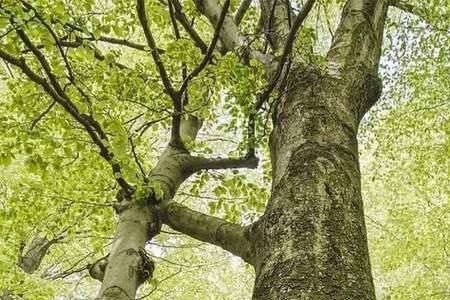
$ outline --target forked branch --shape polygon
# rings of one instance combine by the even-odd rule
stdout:
[[[171,3],[173,5],[175,18],[179,21],[185,30],[191,38],[196,46],[200,49],[203,54],[205,54],[207,50],[207,46],[203,41],[200,36],[195,30],[183,12],[182,7],[178,0],[172,0]]]
[[[216,46],[219,39],[221,30],[230,4],[230,0],[225,0],[218,22],[217,22],[214,34],[210,44],[202,60],[198,66],[193,70],[188,75],[183,82],[179,92],[182,95],[186,90],[190,81],[198,75],[199,75],[202,70],[207,66],[210,61],[212,57],[213,52]]]
[[[270,95],[277,85],[284,69],[287,74],[288,67],[287,65],[288,59],[291,54],[296,37],[299,30],[304,21],[309,14],[316,0],[308,0],[304,5],[296,17],[283,46],[283,51],[277,65],[275,73],[263,91],[257,95],[255,104],[253,110],[249,113],[248,128],[248,156],[255,156],[255,122],[256,116],[264,103],[268,101]]]

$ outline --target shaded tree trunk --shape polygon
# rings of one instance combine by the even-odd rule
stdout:
[[[264,215],[257,225],[257,239],[255,245],[256,260],[255,264],[256,278],[253,299],[375,299],[368,249],[361,191],[357,135],[359,123],[363,116],[378,99],[381,92],[381,84],[377,76],[378,65],[380,56],[384,23],[387,12],[387,2],[382,0],[349,0],[345,5],[340,23],[328,55],[328,67],[326,71],[307,68],[294,64],[288,79],[286,96],[278,104],[270,145],[273,173],[272,194]]]
[[[344,81],[310,71],[302,70],[299,76],[293,72],[289,94],[280,104],[271,138],[270,150],[272,155],[273,173],[272,194],[265,213],[258,227],[260,241],[257,245],[256,280],[253,299],[375,299],[369,259],[361,193],[357,138],[357,133],[360,114],[357,105],[358,99],[376,95],[366,95],[370,90],[351,85]]]

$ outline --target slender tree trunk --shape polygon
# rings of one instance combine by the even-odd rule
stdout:
[[[154,267],[152,262],[145,254],[144,246],[146,242],[159,232],[158,223],[156,215],[150,207],[141,206],[134,204],[119,214],[120,218],[117,231],[111,251],[104,269],[100,266],[96,266],[97,270],[91,268],[91,273],[98,273],[92,276],[95,277],[103,282],[99,294],[98,299],[105,300],[125,300],[134,299],[138,287],[147,279],[152,275]]]
[[[272,195],[259,227],[259,235],[261,242],[257,244],[256,281],[253,299],[375,299],[369,259],[361,193],[358,157],[357,132],[361,114],[356,104],[360,98],[377,97],[372,88],[364,88],[367,83],[354,84],[309,71],[299,70],[292,72],[288,96],[280,103],[271,140],[271,150],[273,169]]]

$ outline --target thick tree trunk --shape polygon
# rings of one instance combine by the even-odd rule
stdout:
[[[347,78],[360,78],[351,80],[333,78],[329,76],[299,69],[292,71],[288,95],[279,105],[271,141],[271,150],[273,169],[272,195],[265,213],[258,226],[260,242],[256,246],[257,256],[255,265],[256,279],[253,299],[328,299],[375,299],[370,266],[361,194],[357,139],[358,123],[363,113],[359,103],[374,102],[379,95],[379,83],[368,74],[348,74]]]

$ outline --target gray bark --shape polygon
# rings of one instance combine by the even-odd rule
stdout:
[[[367,110],[378,100],[381,90],[381,85],[376,73],[381,49],[382,30],[387,9],[385,1],[350,1],[346,3],[339,28],[328,56],[329,67],[327,73],[294,65],[288,79],[287,94],[279,104],[270,143],[273,172],[272,194],[264,215],[255,225],[259,237],[255,244],[255,262],[256,278],[253,299],[375,299],[368,250],[361,192],[357,136],[359,122]]]
[[[249,264],[253,264],[254,256],[252,250],[251,236],[252,236],[251,227],[244,227],[224,221],[222,219],[206,215],[192,210],[182,205],[175,202],[169,202],[162,210],[162,218],[164,223],[168,225],[173,229],[183,233],[201,241],[204,241],[219,246],[223,249],[228,251],[233,254],[240,257]]]
[[[184,149],[179,149],[169,145],[162,154],[156,166],[152,171],[148,179],[149,183],[154,186],[158,186],[162,193],[162,199],[157,199],[157,195],[151,191],[149,195],[145,195],[146,199],[132,199],[122,198],[116,209],[119,213],[120,219],[110,254],[106,262],[102,260],[90,268],[91,276],[102,281],[102,285],[98,296],[98,300],[109,300],[134,299],[138,287],[152,276],[154,268],[153,262],[145,254],[145,244],[160,232],[161,222],[156,206],[157,202],[167,202],[172,199],[180,185],[190,175],[185,171],[184,164],[190,157],[188,152]],[[196,122],[191,118],[182,121],[180,130],[182,139],[186,142],[194,140],[202,122]]]
[[[43,259],[53,244],[57,243],[58,239],[49,240],[43,237],[38,234],[34,235],[26,252],[21,254],[19,258],[18,265],[22,270],[29,274],[33,274],[40,266]]]
[[[365,97],[366,89],[360,89],[347,93],[353,86],[329,76],[308,71],[302,71],[304,76],[293,79],[290,92],[280,105],[271,139],[271,149],[273,169],[272,195],[263,218],[258,225],[259,242],[255,245],[257,256],[255,266],[257,275],[253,299],[374,299],[374,292],[368,253],[360,184],[360,177],[356,134],[360,115],[355,112],[354,100]]]
[[[154,268],[153,263],[145,254],[144,246],[146,242],[154,236],[159,231],[156,213],[149,207],[134,204],[120,213],[120,220],[112,248],[109,256],[107,265],[103,276],[99,276],[102,280],[102,285],[97,299],[105,300],[134,299],[137,288],[151,276]]]
[[[90,268],[91,276],[103,282],[98,296],[98,300],[117,300],[134,299],[138,287],[152,276],[154,267],[152,262],[145,254],[144,248],[146,243],[159,233],[162,221],[175,229],[198,238],[221,246],[239,255],[249,252],[244,245],[249,242],[247,236],[239,225],[234,225],[193,211],[171,202],[181,184],[191,175],[199,170],[223,168],[256,168],[258,161],[254,159],[210,159],[191,156],[185,148],[177,148],[169,144],[161,156],[157,164],[148,177],[149,185],[153,187],[157,186],[162,195],[158,196],[153,190],[149,195],[145,195],[145,199],[123,199],[116,207],[120,217],[117,231],[109,257],[99,261]],[[202,122],[194,117],[187,117],[182,119],[180,131],[183,143],[187,144],[195,139]]]

